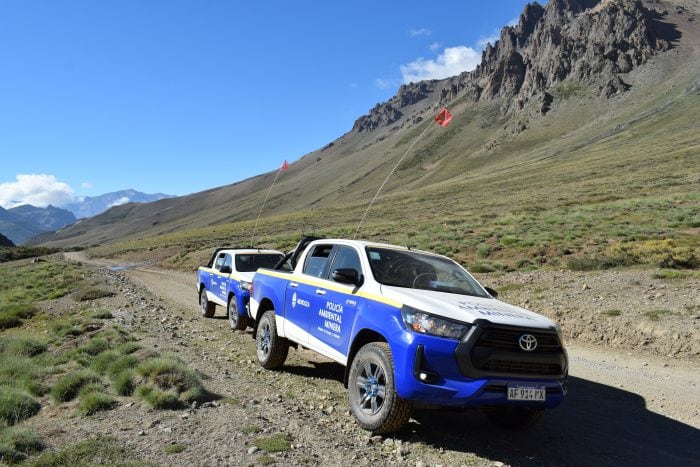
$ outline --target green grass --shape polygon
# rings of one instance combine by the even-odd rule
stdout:
[[[164,448],[164,452],[168,454],[175,454],[180,453],[186,450],[186,446],[185,446],[181,444],[172,444],[170,445],[169,445]]]
[[[38,413],[41,407],[40,403],[30,394],[23,390],[9,386],[0,386],[0,422],[4,423],[8,425],[13,425]]]
[[[135,454],[125,448],[120,446],[117,440],[109,437],[98,437],[87,439],[71,445],[43,453],[36,458],[31,460],[27,465],[38,467],[48,467],[70,465],[82,466],[93,465],[138,465]]]
[[[262,432],[262,428],[257,425],[246,425],[241,428],[241,433],[248,434],[256,433],[260,433]]]
[[[177,393],[171,390],[168,391],[159,389],[150,385],[140,384],[135,388],[135,396],[145,402],[148,407],[155,409],[174,409],[182,407],[183,404]]]
[[[37,453],[44,449],[45,445],[40,436],[30,428],[22,427],[4,427],[0,426],[0,461],[11,463],[18,463],[24,460],[30,455]]]
[[[94,312],[93,312],[91,316],[96,319],[110,319],[114,318],[113,314],[108,310],[98,310]]]
[[[32,357],[45,352],[48,344],[44,341],[27,334],[16,334],[12,335],[0,336],[0,354],[7,356]]]
[[[255,440],[254,443],[260,450],[267,452],[284,452],[291,449],[291,436],[287,433],[279,433],[269,437],[262,437]]]
[[[82,301],[95,300],[101,298],[110,297],[115,295],[114,291],[98,287],[88,287],[78,290],[73,293],[73,298],[78,301]]]
[[[665,309],[653,309],[655,310],[650,310],[643,313],[643,315],[652,321],[658,321],[665,317],[666,316],[673,313],[671,310]]]
[[[80,415],[89,416],[101,411],[105,411],[113,409],[117,403],[115,399],[110,395],[104,393],[99,385],[87,386],[82,388],[79,394],[79,403],[77,411]]]
[[[202,396],[204,390],[200,379],[196,373],[174,356],[167,355],[146,360],[137,367],[136,371],[144,378],[145,382],[153,387],[156,391],[160,390],[173,392],[177,397],[183,401],[190,402],[197,399]]]
[[[98,374],[89,370],[80,370],[80,371],[69,373],[58,379],[58,380],[51,390],[51,395],[55,402],[59,403],[69,401],[75,398],[83,387],[89,384],[95,383],[100,381],[100,378]]]
[[[602,315],[609,317],[616,317],[621,315],[622,314],[621,310],[615,309],[609,309],[601,312]]]
[[[25,320],[32,317],[38,311],[35,305],[28,303],[18,303],[14,304],[9,304],[0,306],[0,329],[6,329],[20,326],[23,322]]]

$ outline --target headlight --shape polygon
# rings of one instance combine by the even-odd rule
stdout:
[[[252,284],[251,282],[241,281],[239,285],[239,288],[242,290],[252,291]]]
[[[560,325],[557,323],[555,323],[555,329],[557,333],[561,343],[562,347],[566,347],[566,343],[564,335]]]
[[[422,311],[407,306],[403,306],[401,312],[405,323],[409,329],[415,332],[456,339],[462,339],[471,326],[464,323],[460,323],[437,317]]]

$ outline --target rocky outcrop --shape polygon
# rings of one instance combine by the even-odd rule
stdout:
[[[598,83],[603,96],[610,97],[627,90],[629,86],[618,76],[644,63],[657,52],[668,49],[670,44],[657,20],[657,13],[649,10],[638,0],[551,0],[544,6],[534,2],[525,6],[516,26],[509,26],[502,29],[499,40],[484,49],[480,65],[475,70],[444,80],[405,84],[392,99],[376,106],[369,113],[356,121],[353,130],[368,131],[396,122],[406,114],[405,108],[423,101],[424,109],[436,103],[443,105],[462,95],[474,101],[504,99],[503,112],[516,111],[535,98],[541,113],[546,113],[552,105],[551,89],[564,81]]]

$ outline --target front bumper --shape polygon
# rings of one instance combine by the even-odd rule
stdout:
[[[426,405],[461,407],[480,407],[506,405],[552,408],[561,403],[565,394],[568,374],[568,362],[566,353],[555,331],[548,331],[491,325],[487,322],[477,322],[463,340],[459,341],[405,331],[392,347],[394,359],[397,391],[402,398]],[[491,339],[495,331],[500,337],[503,330],[506,335],[520,335],[524,333],[534,333],[550,343],[537,352],[525,352],[502,345]],[[507,389],[509,385],[520,385],[545,387],[546,396],[543,402],[507,400]]]

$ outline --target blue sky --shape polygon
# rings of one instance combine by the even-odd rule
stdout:
[[[345,1],[145,1],[3,0],[0,6],[0,204],[6,208],[21,202],[62,204],[74,196],[95,195],[127,188],[182,195],[224,185],[277,168],[285,159],[291,162],[348,132],[355,120],[376,104],[393,96],[402,82],[451,75],[476,65],[486,40],[494,40],[500,28],[518,18],[526,0],[417,2]]]

